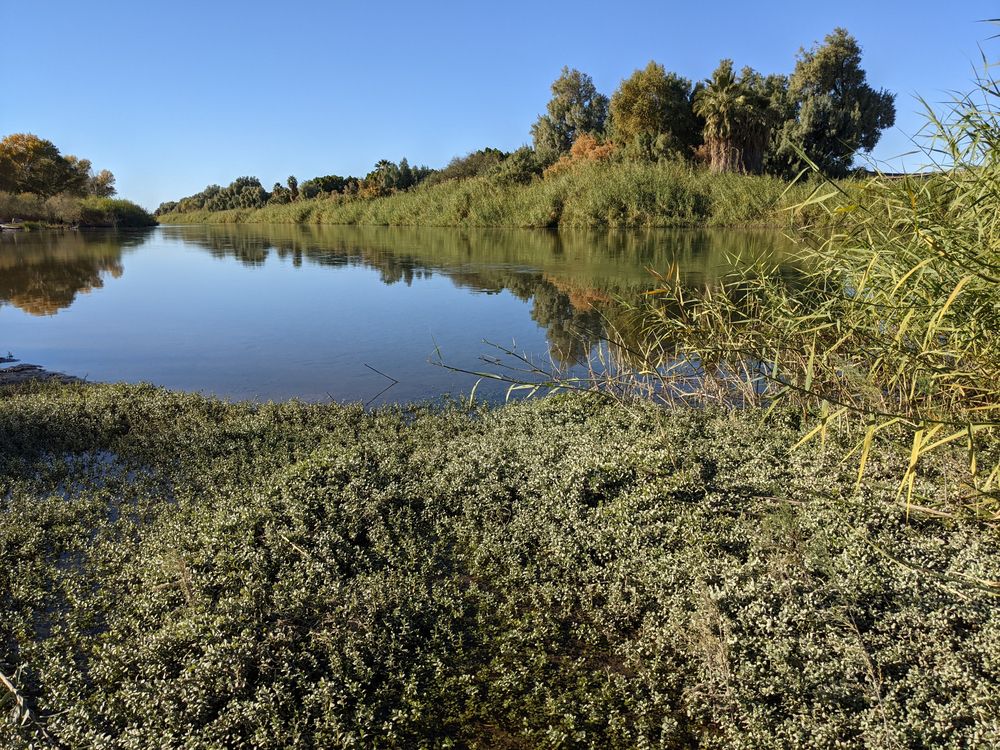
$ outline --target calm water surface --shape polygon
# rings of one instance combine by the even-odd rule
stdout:
[[[431,364],[438,359],[459,368],[497,371],[480,359],[498,354],[486,341],[512,347],[538,363],[574,371],[611,324],[623,329],[627,305],[655,285],[650,270],[665,271],[675,263],[690,284],[710,283],[731,268],[736,256],[771,256],[779,263],[788,243],[777,233],[722,231],[581,232],[278,226],[168,226],[139,232],[79,231],[0,234],[0,356],[10,350],[19,360],[99,381],[145,382],[231,398],[345,400],[375,403],[435,398],[444,394],[467,395],[477,380]],[[505,388],[483,383],[476,394],[502,398]],[[400,382],[394,385],[374,369]]]

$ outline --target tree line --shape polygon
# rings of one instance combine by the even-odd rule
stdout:
[[[454,179],[486,176],[502,184],[524,183],[569,169],[577,162],[615,158],[647,161],[678,160],[700,165],[711,171],[777,175],[789,179],[811,166],[834,178],[850,175],[857,152],[870,152],[895,120],[894,94],[871,86],[861,65],[861,47],[847,29],[837,28],[811,49],[801,49],[792,74],[763,74],[747,66],[738,71],[732,59],[723,59],[709,78],[695,83],[653,61],[624,80],[610,97],[598,92],[589,74],[566,67],[551,86],[552,97],[531,128],[531,144],[510,152],[488,147],[454,159],[441,170],[382,159],[364,178],[327,175],[299,183],[294,176],[267,191],[257,177],[240,177],[225,188],[214,184],[197,194],[161,205],[156,213],[257,208],[325,196],[344,195],[375,197]]]
[[[90,160],[62,154],[52,142],[29,133],[20,133],[7,136],[0,141],[0,191],[19,194],[31,194],[47,199],[57,195],[110,197],[116,194],[114,174],[106,169],[95,173]]]

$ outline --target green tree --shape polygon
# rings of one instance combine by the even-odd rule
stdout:
[[[397,189],[399,183],[400,169],[397,164],[389,160],[381,159],[375,165],[373,169],[364,179],[366,194],[374,196],[388,195]]]
[[[399,162],[398,169],[399,173],[397,183],[397,188],[401,190],[405,190],[411,187],[415,184],[415,178],[414,173],[405,157]]]
[[[270,196],[267,202],[270,205],[275,205],[288,204],[293,200],[291,192],[289,188],[277,181],[273,186]]]
[[[734,72],[732,59],[723,59],[711,77],[696,93],[694,99],[694,112],[704,120],[703,136],[705,152],[712,172],[759,173],[763,171],[766,153],[775,119],[768,90],[777,87],[778,81],[764,78],[750,68],[745,68],[739,78]]]
[[[299,195],[299,188],[297,179],[293,174],[287,178],[287,188],[289,192],[291,200],[294,201],[298,199]]]
[[[58,148],[51,142],[32,134],[19,133],[5,137],[0,143],[0,189],[12,192],[27,192],[48,197],[64,191],[68,187],[78,187],[79,172],[75,165],[61,155]],[[91,168],[88,161],[85,168]]]
[[[687,157],[700,140],[698,123],[692,108],[693,91],[690,81],[673,73],[667,73],[662,65],[652,61],[643,69],[637,70],[628,78],[624,80],[611,98],[610,107],[611,134],[615,143],[649,158],[677,152]]]
[[[877,91],[867,83],[865,71],[861,67],[861,50],[855,38],[841,27],[825,37],[824,44],[800,52],[798,62],[789,82],[789,95],[796,115],[784,124],[777,147],[777,165],[787,171],[795,171],[803,166],[799,149],[825,173],[834,177],[846,175],[850,170],[857,151],[869,152],[875,147],[883,131],[895,123],[894,94],[882,89]]]
[[[220,211],[234,209],[245,209],[260,208],[268,202],[270,195],[263,187],[258,178],[245,176],[238,178],[225,188],[218,189],[204,200],[204,208],[210,211]],[[204,192],[209,193],[214,186],[210,186]]]
[[[564,67],[561,74],[551,85],[552,97],[547,105],[546,114],[541,115],[531,129],[534,146],[539,160],[544,164],[550,164],[569,151],[577,136],[582,133],[600,134],[604,131],[608,108],[608,97],[598,93],[590,76],[578,70]]]
[[[95,174],[90,174],[88,178],[87,189],[88,194],[100,197],[111,197],[116,194],[115,179],[113,173],[105,169]]]
[[[76,195],[83,195],[88,193],[88,189],[92,175],[92,164],[90,160],[79,158],[73,155],[68,155],[64,157],[66,164],[65,175],[62,182],[61,189],[57,192],[64,192]]]
[[[488,147],[460,157],[454,157],[445,168],[428,174],[426,177],[428,184],[436,184],[453,179],[466,179],[487,173],[506,159],[507,153],[496,148]]]
[[[307,200],[316,197],[322,193],[339,193],[344,192],[348,180],[343,177],[336,175],[326,175],[317,177],[304,181],[299,187],[300,195]]]
[[[534,150],[527,146],[522,146],[510,154],[501,162],[492,167],[487,173],[496,182],[502,184],[527,184],[542,173],[542,167]]]

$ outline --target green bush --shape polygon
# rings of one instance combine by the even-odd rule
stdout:
[[[79,223],[89,226],[136,227],[143,227],[155,225],[156,221],[151,215],[138,205],[128,200],[108,198],[89,197],[81,200]]]
[[[0,192],[0,218],[4,221],[13,218],[37,221],[52,224],[82,224],[88,226],[143,227],[156,225],[155,219],[141,207],[127,200],[92,196],[82,197],[62,193],[46,199],[32,194],[13,194]]]

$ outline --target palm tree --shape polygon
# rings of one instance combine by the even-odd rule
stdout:
[[[768,139],[767,105],[763,98],[737,77],[733,70],[733,60],[724,59],[704,87],[697,92],[694,103],[694,112],[705,120],[703,135],[709,158],[710,171],[717,172],[759,173],[763,167],[764,148]]]

